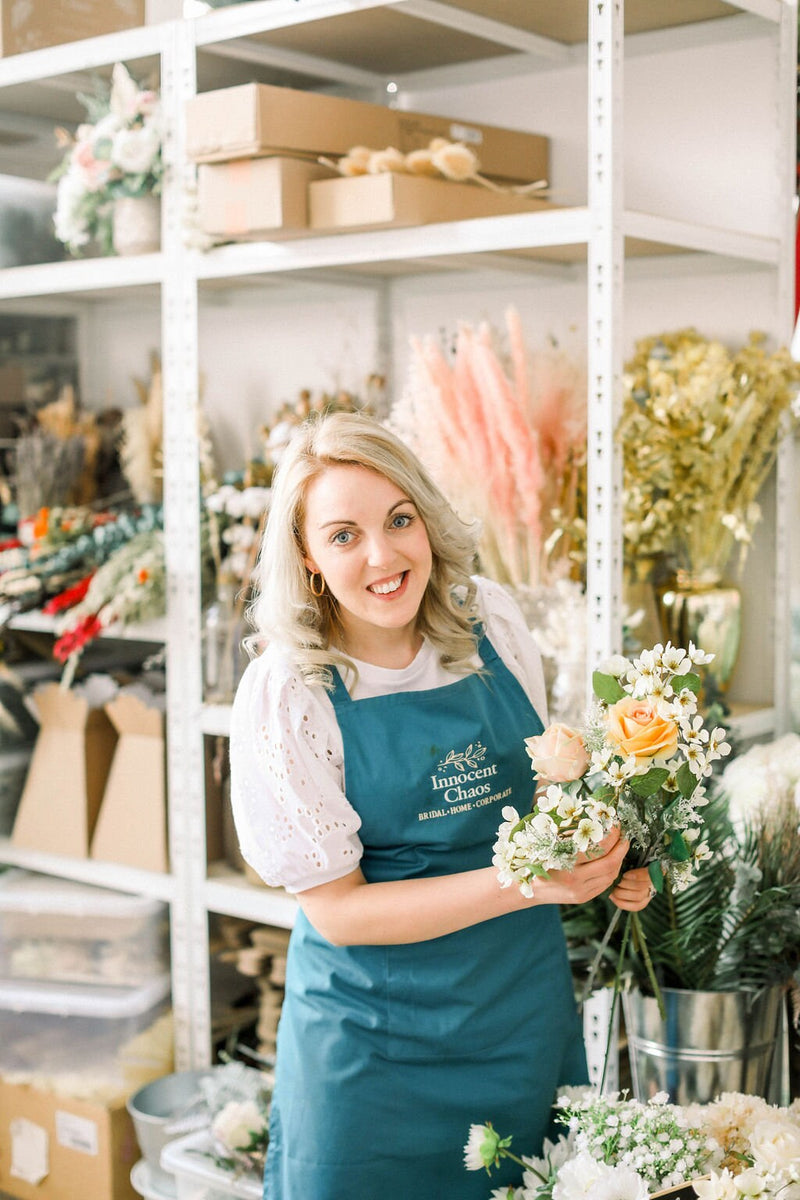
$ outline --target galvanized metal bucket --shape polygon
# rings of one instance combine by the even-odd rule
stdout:
[[[783,990],[779,987],[766,990],[755,997],[744,992],[702,992],[663,988],[666,1019],[661,1018],[656,1000],[635,990],[622,994],[633,1091],[636,1098],[645,1101],[658,1092],[666,1092],[673,1103],[711,1102],[720,1092],[736,1091],[766,1097],[782,1009]]]

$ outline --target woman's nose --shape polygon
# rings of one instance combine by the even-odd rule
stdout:
[[[392,558],[392,552],[389,540],[383,531],[371,534],[368,539],[367,556],[369,565],[374,566],[383,566],[390,562]]]

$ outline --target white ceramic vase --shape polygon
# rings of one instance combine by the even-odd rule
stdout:
[[[161,231],[161,208],[160,197],[152,195],[137,197],[119,197],[114,201],[113,216],[113,247],[116,253],[124,256],[155,252],[160,249]]]

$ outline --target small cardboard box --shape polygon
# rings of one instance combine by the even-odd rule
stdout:
[[[91,843],[91,858],[161,872],[169,870],[167,830],[165,748],[165,719],[161,708],[149,706],[136,695],[122,693],[105,705],[105,712],[119,735]]]
[[[0,56],[4,57],[140,26],[145,23],[145,0],[23,0],[0,0]]]
[[[131,1169],[139,1154],[132,1121],[122,1100],[109,1106],[77,1100],[24,1085],[14,1085],[0,1079],[0,1188],[3,1193],[29,1200],[139,1200],[130,1182]]]
[[[198,208],[200,227],[206,233],[229,240],[251,240],[270,239],[304,232],[309,226],[308,201],[308,186],[311,181],[332,177],[333,171],[319,164],[297,158],[263,157],[200,165],[198,176]]]
[[[102,705],[93,708],[86,697],[57,683],[50,683],[34,691],[33,700],[41,722],[12,833],[12,844],[35,850],[81,858],[88,855],[117,739],[114,728]]]
[[[310,224],[315,231],[347,230],[352,231],[424,224],[534,211],[551,206],[545,200],[491,191],[475,184],[460,184],[444,180],[388,172],[380,174],[325,180],[311,183],[309,188]]]
[[[402,111],[370,103],[282,87],[254,83],[202,93],[187,102],[187,154],[196,162],[224,161],[237,158],[287,154],[295,156],[342,155],[358,144],[378,150],[393,146],[404,153],[427,146],[434,136],[463,142],[476,152],[483,174],[527,183],[549,176],[549,141],[541,135],[422,113]]]

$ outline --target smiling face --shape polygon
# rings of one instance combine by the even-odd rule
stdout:
[[[344,638],[344,649],[356,659],[388,667],[407,666],[419,648],[420,639],[416,629],[417,613],[431,574],[432,555],[426,528],[411,499],[389,479],[362,466],[338,464],[327,467],[309,483],[305,498],[304,536],[306,552],[304,560],[309,571],[320,572],[331,595],[335,598]]]

